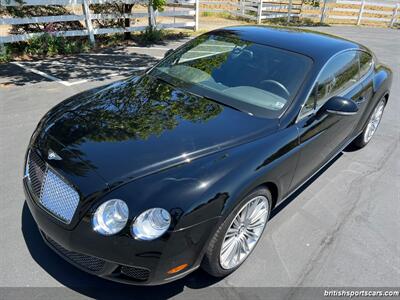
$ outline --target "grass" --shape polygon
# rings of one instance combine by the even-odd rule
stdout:
[[[228,12],[209,12],[205,11],[201,13],[201,16],[206,17],[215,17],[224,18],[228,19],[232,17],[232,15]]]
[[[250,23],[254,23],[254,21],[238,16],[231,14],[228,12],[203,12],[200,14],[204,17],[212,17],[217,18],[226,19],[243,22]]]

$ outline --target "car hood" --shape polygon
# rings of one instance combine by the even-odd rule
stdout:
[[[68,165],[69,171],[83,176],[94,171],[111,186],[120,184],[133,179],[184,163],[188,163],[196,158],[252,140],[278,127],[276,121],[255,117],[199,96],[195,96],[147,75],[141,77],[135,77],[74,96],[56,106],[45,116],[40,125],[41,138],[56,140],[62,147],[61,159],[64,153],[71,153],[82,163]]]

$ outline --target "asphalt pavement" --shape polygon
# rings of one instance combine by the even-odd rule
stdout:
[[[5,298],[14,296],[22,298],[52,298],[62,295],[66,298],[105,298],[116,294],[134,299],[149,298],[196,298],[200,299],[227,298],[245,298],[255,288],[276,287],[271,293],[281,287],[400,287],[400,281],[400,91],[400,30],[349,26],[345,27],[323,27],[315,29],[345,37],[362,43],[374,51],[381,62],[390,66],[394,72],[394,80],[389,102],[379,129],[370,144],[362,150],[354,151],[348,148],[303,188],[285,203],[285,207],[274,215],[257,247],[249,259],[233,274],[221,280],[212,279],[200,270],[179,281],[159,287],[142,287],[126,286],[106,281],[87,274],[68,264],[47,248],[41,239],[24,201],[22,186],[23,157],[30,137],[38,121],[50,108],[66,98],[81,91],[117,80],[154,64],[168,49],[177,47],[181,41],[148,48],[134,47],[120,48],[93,54],[86,54],[31,61],[21,61],[0,65],[0,245],[0,288],[0,292]],[[301,290],[281,289],[291,298],[301,298]]]

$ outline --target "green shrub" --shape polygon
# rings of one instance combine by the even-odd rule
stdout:
[[[27,41],[23,53],[28,55],[35,56],[51,56],[59,54],[70,54],[74,53],[85,52],[89,47],[89,42],[85,39],[69,39],[65,37],[61,36],[57,36],[45,33]]]
[[[48,57],[56,55],[65,55],[84,52],[88,52],[93,49],[87,37],[69,37],[59,36],[49,33],[46,33],[32,38],[27,41],[7,44],[0,48],[0,64],[9,61],[14,57],[23,56],[29,56],[33,57],[37,56],[44,57]],[[147,28],[145,31],[139,34],[134,34],[132,37],[133,42],[144,45],[149,45],[157,43],[162,43],[167,40],[174,40],[184,38],[189,36],[189,34],[183,32],[169,31],[153,28]],[[102,35],[96,36],[96,49],[125,44],[128,42],[124,40],[124,34],[111,34],[109,35]]]
[[[151,27],[147,27],[145,31],[142,32],[139,36],[139,42],[143,44],[150,44],[160,42],[164,39],[165,35],[165,34],[164,30]]]
[[[11,55],[9,46],[5,45],[0,45],[0,63],[4,63],[9,61],[11,59]]]
[[[39,36],[34,37],[25,42],[22,42],[7,44],[0,48],[0,63],[10,61],[12,57],[25,55],[32,56],[52,56],[60,54],[71,54],[75,53],[88,52],[91,46],[87,38],[68,38],[61,36],[57,36],[46,33]]]

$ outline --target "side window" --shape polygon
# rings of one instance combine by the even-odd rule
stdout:
[[[327,101],[331,97],[339,94],[347,89],[357,82],[359,74],[359,68],[358,53],[355,51],[349,51],[341,54],[335,57],[326,65],[317,82],[316,101],[316,105],[317,107],[321,105]]]
[[[359,51],[360,70],[360,78],[367,74],[371,68],[373,64],[373,59],[371,55],[365,52],[361,51]]]

